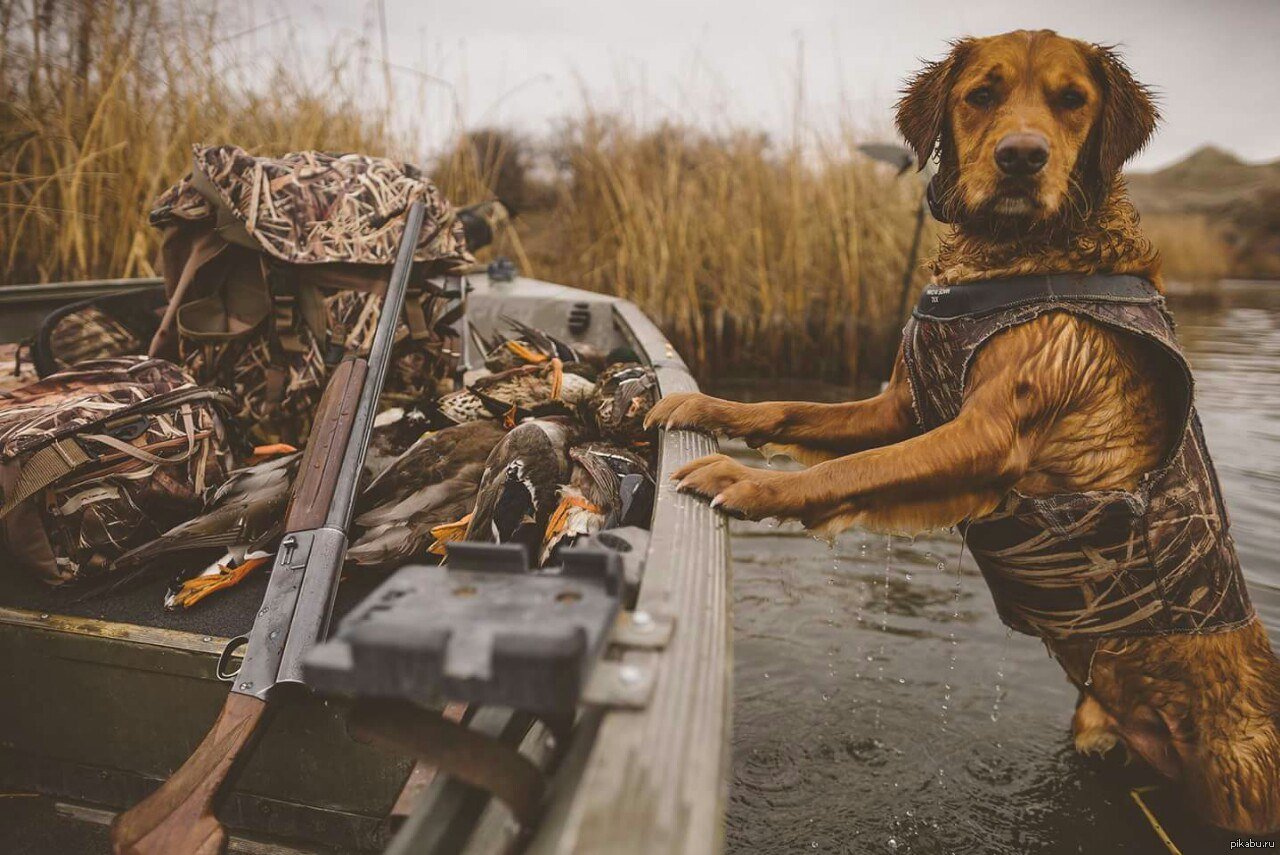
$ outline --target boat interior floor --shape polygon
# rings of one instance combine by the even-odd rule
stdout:
[[[0,607],[54,615],[187,632],[195,634],[226,638],[248,633],[263,599],[269,572],[255,572],[236,586],[216,593],[188,609],[168,612],[163,608],[164,592],[181,565],[173,564],[119,590],[88,597],[82,589],[49,587],[40,581],[11,567],[0,568]],[[362,569],[344,574],[338,590],[334,613],[335,623],[361,600],[389,574],[385,572],[371,572]]]

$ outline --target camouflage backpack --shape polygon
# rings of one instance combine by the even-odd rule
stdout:
[[[223,390],[198,386],[179,367],[160,359],[134,356],[88,361],[0,396],[0,551],[53,586],[84,580],[104,572],[116,556],[149,540],[199,511],[203,489],[222,482],[232,465],[225,417],[232,398]]]
[[[192,173],[159,198],[150,219],[162,233],[162,264],[170,303],[149,352],[179,361],[199,382],[225,386],[236,396],[235,414],[257,442],[304,442],[327,373],[345,354],[368,349],[377,319],[382,291],[403,230],[403,215],[411,201],[424,200],[427,213],[392,370],[386,385],[386,399],[406,403],[435,396],[444,387],[451,388],[459,347],[452,325],[460,313],[461,281],[451,277],[472,262],[453,208],[415,166],[367,156],[298,152],[277,159],[254,157],[233,146],[196,147]]]

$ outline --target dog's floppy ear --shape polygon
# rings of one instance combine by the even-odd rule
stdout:
[[[1117,174],[1125,162],[1140,151],[1151,137],[1160,118],[1152,92],[1149,88],[1137,82],[1128,68],[1111,46],[1095,45],[1091,60],[1095,75],[1103,91],[1102,111],[1096,129],[1096,167],[1100,175],[1109,180]]]
[[[896,123],[900,132],[917,156],[918,168],[922,169],[931,157],[945,124],[947,99],[957,74],[970,53],[974,43],[974,39],[961,39],[951,43],[952,50],[947,57],[935,62],[929,62],[909,80],[896,107]]]

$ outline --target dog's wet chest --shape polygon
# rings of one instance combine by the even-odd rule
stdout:
[[[1169,451],[1171,429],[1179,422],[1172,405],[1160,391],[1156,379],[1143,371],[1140,361],[1134,358],[1134,343],[1123,340],[1120,335],[1099,330],[1101,336],[1113,339],[1092,364],[1087,367],[1069,406],[1062,411],[1033,456],[1028,472],[1014,487],[1027,495],[1045,495],[1103,490],[1134,490],[1143,475],[1156,469]]]

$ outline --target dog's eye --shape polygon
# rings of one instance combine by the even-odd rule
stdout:
[[[984,86],[973,90],[966,97],[966,101],[970,104],[976,107],[989,107],[994,101],[994,91],[989,87]]]
[[[1086,102],[1085,96],[1080,92],[1074,89],[1070,89],[1063,92],[1060,97],[1060,102],[1063,108],[1074,110],[1082,107]]]

